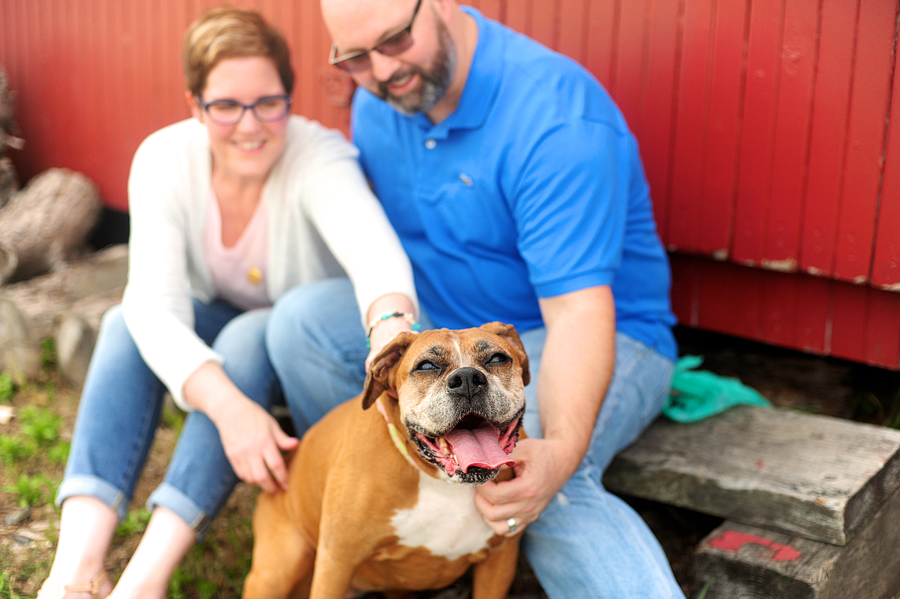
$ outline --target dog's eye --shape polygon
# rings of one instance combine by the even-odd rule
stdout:
[[[491,356],[485,363],[487,365],[498,365],[507,363],[511,361],[510,357],[504,354],[500,353],[496,353]]]
[[[439,367],[432,362],[428,360],[424,360],[418,364],[415,368],[416,371],[431,372],[440,370]]]

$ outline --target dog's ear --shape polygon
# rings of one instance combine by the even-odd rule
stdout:
[[[376,356],[368,369],[362,397],[362,403],[363,409],[368,409],[382,393],[390,388],[390,373],[415,338],[416,333],[402,332],[387,344]]]
[[[530,376],[529,361],[524,346],[518,333],[514,326],[499,322],[484,323],[480,328],[507,340],[516,352],[522,368],[522,376],[524,385],[528,385],[530,381]]]

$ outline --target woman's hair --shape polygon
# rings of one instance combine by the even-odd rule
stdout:
[[[227,6],[221,6],[207,11],[189,27],[185,35],[182,53],[182,61],[186,82],[186,88],[193,96],[200,96],[205,86],[210,71],[223,59],[240,57],[263,56],[272,59],[287,93],[293,92],[294,74],[290,61],[290,51],[284,38],[278,30],[270,25],[255,11]]]

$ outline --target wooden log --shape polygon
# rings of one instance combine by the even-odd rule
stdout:
[[[0,156],[1,158],[7,147],[12,147],[20,150],[24,145],[24,140],[18,137],[18,128],[14,114],[15,94],[10,88],[7,75],[4,70],[0,66]]]
[[[683,507],[772,530],[798,534],[806,538],[842,545],[875,513],[884,500],[900,487],[900,431],[846,420],[779,409],[740,406],[694,424],[679,424],[661,419],[655,423],[631,446],[618,455],[604,476],[604,484],[612,491]]]
[[[19,189],[19,183],[17,175],[11,160],[6,157],[0,157],[0,208],[3,208]]]
[[[900,553],[896,548],[896,540],[900,535],[900,491],[897,491],[855,536],[843,547],[728,521],[709,534],[700,544],[695,554],[695,575],[699,584],[709,584],[706,599],[894,599],[900,591]]]
[[[47,272],[59,264],[67,262],[82,254],[91,231],[98,221],[102,208],[98,190],[88,178],[81,174],[65,169],[50,169],[32,179],[25,188],[13,196],[7,206],[0,210],[0,254],[7,254],[7,262],[12,263],[15,256],[14,268],[5,275],[0,269],[0,285],[28,278]]]

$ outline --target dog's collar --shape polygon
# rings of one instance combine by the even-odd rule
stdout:
[[[414,466],[416,465],[408,450],[395,425],[391,422],[387,413],[379,398],[375,402],[378,410],[386,421],[389,433],[392,440],[399,451],[408,462]]]

